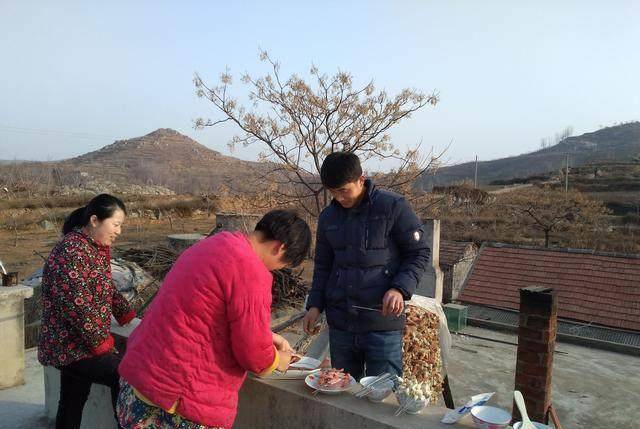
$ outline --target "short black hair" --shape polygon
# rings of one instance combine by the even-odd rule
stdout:
[[[255,230],[261,232],[266,240],[276,240],[282,243],[285,249],[284,260],[292,267],[299,265],[304,259],[309,252],[311,241],[311,232],[308,225],[295,211],[289,210],[272,210],[263,216],[256,225]]]
[[[320,174],[322,183],[325,187],[334,189],[355,181],[362,176],[362,168],[358,156],[353,153],[347,152],[335,152],[328,155],[323,162],[320,170]]]
[[[82,228],[89,223],[91,216],[96,215],[99,221],[112,217],[117,210],[122,210],[126,216],[127,212],[124,202],[115,196],[107,194],[100,194],[92,199],[88,204],[73,211],[65,220],[63,227],[63,234],[66,234],[78,228]]]

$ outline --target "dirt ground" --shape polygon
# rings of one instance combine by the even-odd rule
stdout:
[[[17,237],[13,230],[0,229],[0,259],[8,271],[19,271],[19,279],[23,279],[42,266],[43,258],[46,258],[60,236],[61,225],[57,225],[55,230],[47,231],[40,227],[33,227],[27,230],[18,231]],[[114,245],[113,253],[117,254],[117,251],[132,248],[145,248],[166,243],[168,234],[191,233],[197,233],[208,234],[215,226],[215,216],[198,215],[190,218],[169,219],[165,218],[160,220],[145,218],[127,218],[122,234]],[[303,279],[310,284],[313,268],[313,264],[311,260],[305,260],[301,266]]]
[[[0,259],[8,271],[18,271],[21,280],[42,266],[43,258],[46,258],[60,236],[61,225],[56,225],[56,229],[48,231],[36,226],[25,230],[12,231],[0,228]],[[119,249],[125,249],[135,247],[148,247],[165,243],[167,234],[190,233],[201,233],[205,234],[215,227],[215,217],[209,217],[203,215],[190,218],[169,220],[168,218],[159,220],[144,218],[127,218],[122,234],[114,245],[114,254]]]

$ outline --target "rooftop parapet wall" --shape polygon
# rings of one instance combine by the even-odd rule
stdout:
[[[24,340],[25,333],[24,326],[24,300],[33,295],[33,289],[22,286],[2,286],[0,289],[0,363],[0,389],[3,389],[19,385],[24,384],[25,355]]]

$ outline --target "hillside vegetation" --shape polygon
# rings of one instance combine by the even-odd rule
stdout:
[[[628,162],[640,156],[640,121],[604,128],[597,131],[567,138],[555,145],[525,154],[488,161],[478,162],[478,182],[483,185],[498,181],[507,181],[517,178],[525,178],[536,175],[547,174],[551,172],[556,173],[565,167],[567,153],[571,167],[580,167],[592,162]],[[424,189],[430,189],[435,185],[447,185],[474,178],[475,170],[475,163],[471,162],[441,168],[434,176],[424,175],[418,183]]]

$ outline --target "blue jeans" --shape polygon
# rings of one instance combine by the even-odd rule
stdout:
[[[386,331],[357,334],[335,329],[330,329],[330,350],[332,367],[344,370],[353,376],[356,380],[360,380],[363,376],[376,376],[386,372],[394,373],[400,376],[402,375],[402,331]]]

